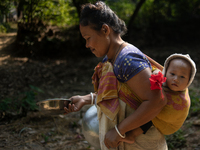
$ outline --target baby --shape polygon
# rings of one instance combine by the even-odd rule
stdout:
[[[167,98],[167,104],[159,114],[151,121],[144,125],[139,128],[133,130],[126,133],[126,137],[120,141],[131,143],[129,144],[134,143],[136,137],[141,134],[145,134],[151,126],[152,124],[156,127],[157,127],[159,131],[165,135],[168,135],[173,133],[177,131],[182,125],[187,117],[189,111],[190,105],[190,98],[184,94],[187,89],[192,82],[196,73],[196,66],[194,62],[190,57],[187,53],[187,55],[179,54],[171,54],[166,60],[164,64],[163,73],[163,75],[167,78],[165,83],[162,85],[163,89],[162,91],[164,95],[164,98]],[[158,70],[154,70],[153,74],[158,74]]]

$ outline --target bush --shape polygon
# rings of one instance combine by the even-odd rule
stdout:
[[[178,131],[171,135],[167,135],[166,138],[168,146],[168,149],[171,150],[175,149],[176,148],[181,148],[186,147],[186,139],[184,137],[184,133],[180,128]]]
[[[189,116],[190,117],[199,113],[200,111],[200,90],[198,89],[193,89],[195,88],[191,89],[190,88],[189,94],[190,92],[191,105],[190,109]]]
[[[38,110],[38,107],[35,100],[35,96],[36,96],[38,92],[43,92],[42,90],[36,87],[30,85],[30,91],[27,91],[18,95],[19,96],[11,98],[7,98],[5,99],[0,101],[0,121],[2,118],[6,118],[8,116],[26,116],[27,112],[31,111],[35,111]]]
[[[0,33],[6,33],[10,31],[11,29],[10,25],[7,23],[2,23],[4,24],[0,24]]]
[[[7,31],[6,27],[2,24],[0,24],[0,33],[6,33]]]

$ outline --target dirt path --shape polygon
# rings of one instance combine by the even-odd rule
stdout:
[[[9,55],[9,48],[15,48],[14,46],[6,47],[12,45],[16,37],[16,33],[0,35],[0,75],[1,79],[0,84],[0,94],[1,99],[5,99],[7,97],[12,97],[24,91],[29,91],[29,85],[33,85],[43,90],[45,93],[39,93],[36,97],[36,102],[44,99],[64,96],[69,97],[78,94],[87,94],[94,89],[93,88],[90,78],[93,72],[93,68],[90,67],[96,65],[95,60],[80,60],[75,66],[73,59],[63,60],[47,60],[43,61],[37,60],[32,60],[25,57],[21,58],[13,57]],[[28,113],[27,117],[0,122],[0,150],[22,150],[27,149],[34,150],[38,149],[41,150],[45,149],[57,150],[61,149],[72,150],[93,150],[94,148],[88,144],[82,133],[81,126],[81,119],[85,112],[90,107],[85,107],[82,111],[68,115],[50,116],[42,115],[36,112],[32,112]]]
[[[17,33],[9,33],[5,34],[0,34],[0,57],[1,55],[0,60],[0,65],[3,65],[1,63],[5,60],[9,58],[11,56],[9,55],[5,55],[1,54],[1,50],[8,46],[10,44],[14,42],[16,38]]]
[[[10,44],[15,41],[17,33],[15,31],[14,33],[10,33],[0,34],[0,50],[3,49],[3,48],[8,46],[8,44]]]
[[[95,58],[86,59],[82,58],[78,62],[74,63],[73,57],[66,60],[32,60],[26,57],[20,58],[13,57],[9,55],[9,48],[16,48],[12,46],[8,47],[15,41],[16,33],[12,33],[10,34],[0,35],[0,79],[1,77],[0,86],[1,90],[0,93],[0,98],[3,99],[7,97],[11,97],[19,94],[20,92],[29,90],[29,85],[33,85],[42,89],[45,93],[39,93],[36,97],[36,101],[42,100],[48,98],[65,96],[69,97],[78,94],[87,94],[91,91],[93,91],[93,87],[91,83],[91,77],[93,73],[93,69],[99,60]],[[84,109],[80,112],[68,115],[50,116],[46,116],[42,115],[37,112],[31,112],[25,117],[18,119],[0,122],[0,150],[23,150],[27,149],[34,150],[45,150],[49,149],[54,150],[93,150],[95,147],[91,147],[85,139],[82,133],[81,123],[81,119],[88,107],[84,107]],[[186,132],[185,137],[187,140],[187,147],[180,150],[200,150],[199,140],[200,142],[200,116],[197,115],[186,121],[182,129]],[[199,80],[196,80],[193,85],[194,87],[199,85]],[[155,56],[160,55],[155,52]],[[200,77],[198,73],[197,78]]]

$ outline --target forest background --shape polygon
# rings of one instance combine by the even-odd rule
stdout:
[[[94,89],[91,83],[91,78],[95,65],[102,59],[97,59],[89,50],[85,48],[85,41],[81,36],[79,30],[79,17],[81,5],[90,2],[96,2],[93,0],[0,0],[0,75],[1,79],[0,84],[0,129],[2,133],[0,137],[0,148],[7,149],[11,148],[18,149],[32,149],[36,148],[59,149],[92,149],[93,147],[85,141],[81,131],[81,125],[78,123],[84,113],[88,108],[81,112],[70,116],[55,117],[51,118],[38,115],[37,110],[36,102],[44,99],[58,97],[69,97],[76,94],[87,94]],[[128,30],[127,34],[122,38],[136,46],[143,52],[163,65],[165,59],[172,53],[178,53],[189,54],[196,63],[197,67],[197,74],[193,83],[190,88],[191,106],[189,115],[183,127],[179,131],[172,135],[166,137],[168,143],[169,149],[179,149],[196,150],[200,149],[200,95],[199,84],[200,76],[198,70],[200,70],[200,27],[200,1],[198,0],[105,0],[105,1],[117,14],[122,19],[126,22]],[[55,123],[45,131],[44,122]],[[67,135],[63,135],[63,128],[69,128]],[[19,140],[13,143],[11,141],[20,136]],[[56,126],[56,131],[51,129]],[[79,146],[74,148],[74,143]]]

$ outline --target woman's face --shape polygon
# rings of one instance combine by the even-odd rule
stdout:
[[[182,59],[172,59],[170,63],[166,73],[167,83],[167,85],[171,90],[176,91],[181,91],[186,88],[187,85],[189,81],[190,77],[191,68],[190,64],[186,61]]]
[[[82,36],[86,41],[86,48],[89,48],[93,54],[97,57],[101,57],[105,56],[108,52],[109,48],[109,41],[107,37],[106,39],[107,35],[101,30],[102,31],[97,31],[92,28],[88,25],[89,26],[81,26],[80,24],[80,31]]]

